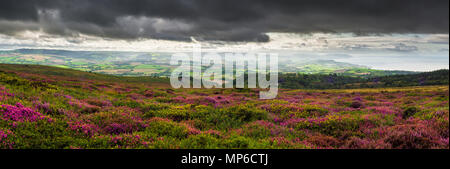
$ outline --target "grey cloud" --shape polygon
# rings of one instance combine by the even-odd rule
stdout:
[[[349,50],[366,50],[370,49],[370,46],[366,44],[345,44],[341,47],[344,49]]]
[[[28,30],[39,30],[40,26],[38,23],[31,22],[25,21],[16,21],[0,20],[0,33],[2,33],[8,35],[14,35],[18,32]]]
[[[264,42],[270,40],[265,32],[293,32],[300,33],[323,32],[352,32],[358,35],[370,33],[448,33],[449,27],[449,21],[448,0],[348,0],[342,1],[326,0],[187,0],[48,0],[1,0],[0,5],[0,33],[11,34],[25,30],[36,30],[41,29],[48,33],[67,36],[76,36],[80,33],[108,38],[133,39],[140,38],[149,38],[179,40],[190,40],[190,36],[200,40],[246,41],[259,41]]]
[[[447,48],[443,48],[438,51],[440,52],[449,52],[449,49]]]
[[[400,52],[410,52],[417,51],[418,49],[418,47],[410,45],[408,45],[401,43],[397,43],[399,44],[394,44],[394,48],[388,48],[388,50],[390,50]]]
[[[347,54],[328,54],[325,56],[329,59],[346,59],[351,58],[354,56]]]
[[[449,42],[449,36],[447,35],[437,35],[439,36],[434,36],[427,41],[427,42],[437,44],[447,44],[448,46]]]

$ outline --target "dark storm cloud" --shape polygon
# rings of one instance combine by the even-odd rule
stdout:
[[[177,40],[190,40],[191,35],[199,40],[250,41],[268,41],[269,39],[264,32],[297,32],[301,33],[320,32],[352,32],[356,34],[377,33],[448,33],[449,27],[449,21],[448,0],[305,0],[147,0],[8,0],[1,0],[0,5],[0,33],[11,34],[25,30],[43,30],[51,34],[67,36],[75,36],[80,33],[110,38],[130,39],[143,38],[151,38]]]

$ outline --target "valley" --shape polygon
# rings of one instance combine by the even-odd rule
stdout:
[[[169,77],[171,72],[177,67],[169,65],[172,53],[155,53],[133,52],[113,52],[91,51],[73,51],[33,49],[17,49],[19,50],[0,51],[0,63],[15,64],[22,64],[43,65],[74,69],[89,72],[93,72],[113,75],[128,76],[144,76]],[[280,56],[279,68],[279,72],[290,73],[317,74],[335,74],[358,77],[368,77],[392,75],[414,74],[419,72],[401,71],[387,71],[371,69],[369,67],[340,62],[325,58],[319,59],[293,59],[289,57]]]

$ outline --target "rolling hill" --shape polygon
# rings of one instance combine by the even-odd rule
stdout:
[[[97,51],[76,51],[56,50],[34,49],[18,49],[9,51],[0,51],[0,63],[13,64],[20,64],[43,65],[74,69],[83,71],[124,76],[146,76],[169,77],[171,71],[176,67],[169,65],[172,53],[154,52],[119,52]],[[372,69],[364,66],[323,59],[317,60],[305,60],[299,59],[293,60],[289,58],[280,59],[279,66],[279,71],[287,73],[320,74],[338,74],[347,76],[362,77],[370,77],[392,75],[413,74],[419,72],[399,71],[389,71]]]
[[[157,78],[133,77],[121,77],[46,66],[14,65],[0,64],[0,149],[184,149],[273,149],[352,148],[361,149],[429,149],[433,148],[448,149],[449,114],[448,107],[448,86],[432,86],[368,89],[320,90],[297,90],[281,89],[275,100],[259,100],[259,90],[221,89],[171,89]],[[401,80],[410,75],[395,78]]]

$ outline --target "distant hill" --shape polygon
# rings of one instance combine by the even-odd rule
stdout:
[[[17,49],[19,50],[5,51],[0,51],[0,63],[13,64],[43,65],[74,69],[89,72],[126,76],[167,76],[172,68],[169,64],[170,59],[170,55],[166,53],[125,52],[95,51],[78,51],[56,50],[34,49]]]
[[[171,53],[151,52],[122,52],[100,51],[79,51],[57,50],[35,49],[20,49],[9,51],[0,51],[0,63],[13,64],[45,65],[65,68],[69,68],[89,72],[125,76],[145,76],[168,77],[175,67],[170,65]],[[377,70],[364,66],[324,59],[316,60],[305,60],[297,58],[285,58],[280,60],[279,65],[279,71],[285,73],[321,74],[334,74],[357,77],[370,77],[392,75],[413,74],[418,72],[400,71],[391,71]]]
[[[290,69],[285,70],[281,69],[282,72],[294,72],[306,74],[336,74],[349,76],[362,77],[387,76],[388,75],[399,75],[414,74],[419,72],[403,71],[394,71],[378,70],[372,69],[366,66],[364,66],[353,64],[341,62],[337,62],[333,60],[311,60],[313,61],[300,62],[298,66],[294,67],[295,71],[289,70]],[[294,68],[289,68],[292,69]]]
[[[374,77],[366,77],[368,78],[348,76],[335,74],[324,75],[322,74],[308,74],[296,73],[280,74],[279,79],[280,85],[282,88],[297,89],[336,89],[359,88],[395,87],[416,86],[439,85],[449,85],[449,70],[437,70],[437,71],[403,75],[394,75]]]
[[[39,65],[30,65],[8,64],[0,64],[0,72],[12,73],[17,74],[17,73],[22,74],[26,74],[34,76],[39,75],[48,76],[52,76],[63,79],[67,80],[94,81],[100,81],[120,83],[150,83],[163,86],[169,86],[169,82],[167,78],[145,77],[126,77],[107,75],[104,74],[87,72],[71,69]]]
[[[449,85],[449,70],[439,70],[437,71],[403,75],[395,75],[375,77],[357,77],[334,74],[325,75],[323,74],[282,73],[279,76],[279,83],[281,88],[294,89],[343,89],[366,88],[395,87],[418,86],[441,85]],[[39,77],[40,75],[49,76],[54,76],[61,79],[87,81],[101,81],[123,83],[143,83],[152,84],[159,86],[169,87],[169,78],[149,77],[125,77],[86,72],[77,70],[47,66],[37,65],[0,64],[0,73],[2,72],[27,75]]]

